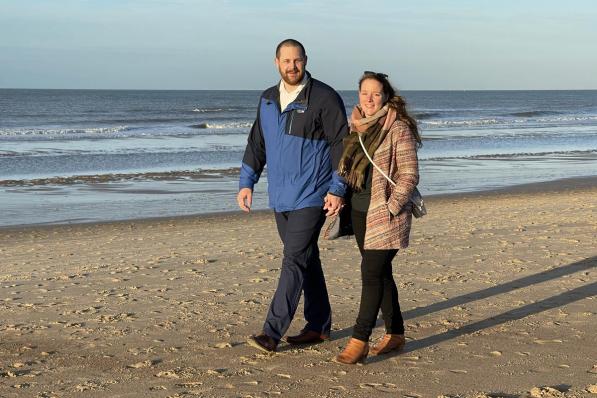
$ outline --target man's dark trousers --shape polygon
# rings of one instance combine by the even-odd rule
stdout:
[[[263,331],[278,342],[286,332],[294,316],[300,300],[301,292],[304,291],[304,315],[307,322],[306,329],[329,335],[331,324],[331,309],[324,277],[319,256],[319,249],[317,243],[320,232],[325,220],[325,213],[321,207],[310,207],[286,212],[276,212],[275,217],[279,234],[284,246],[284,254],[279,282],[267,315]]]

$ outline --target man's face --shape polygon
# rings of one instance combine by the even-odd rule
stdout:
[[[281,77],[286,84],[293,86],[300,84],[304,76],[307,59],[306,55],[302,54],[300,47],[290,46],[284,46],[280,48],[278,57],[276,57],[275,62],[281,76]]]

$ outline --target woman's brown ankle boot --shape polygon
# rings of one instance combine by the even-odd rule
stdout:
[[[378,355],[387,353],[395,350],[399,350],[403,348],[405,344],[405,338],[403,334],[385,334],[378,342],[371,347],[371,353],[374,355]]]
[[[348,342],[343,351],[336,357],[336,361],[341,363],[348,364],[354,364],[360,361],[362,361],[367,357],[369,350],[369,346],[367,342],[356,339],[352,337]]]

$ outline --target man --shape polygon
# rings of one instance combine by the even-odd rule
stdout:
[[[306,70],[307,58],[303,44],[288,38],[277,45],[275,62],[281,77],[280,83],[264,91],[261,96],[256,119],[250,132],[242,164],[237,202],[242,210],[249,212],[252,201],[253,186],[258,180],[267,160],[269,205],[274,209],[277,228],[284,247],[280,278],[266,318],[262,333],[249,337],[248,344],[266,352],[274,352],[293,319],[302,292],[304,292],[304,315],[307,323],[299,335],[286,338],[289,344],[304,344],[320,342],[328,338],[331,326],[331,310],[324,277],[319,256],[318,239],[326,215],[337,214],[343,205],[346,183],[335,171],[342,153],[342,140],[348,132],[345,108],[340,96],[330,87],[315,79]]]

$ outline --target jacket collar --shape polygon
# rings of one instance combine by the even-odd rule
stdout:
[[[307,77],[307,81],[304,88],[300,92],[295,100],[289,105],[287,109],[307,109],[313,82],[310,72],[305,71]],[[277,104],[280,109],[279,96],[279,84],[274,85],[276,86],[271,87],[264,93],[263,97],[269,101],[273,102]]]
[[[302,108],[306,109],[307,108],[313,80],[310,73],[306,70],[307,81],[304,88],[301,91],[293,103],[298,105]]]

